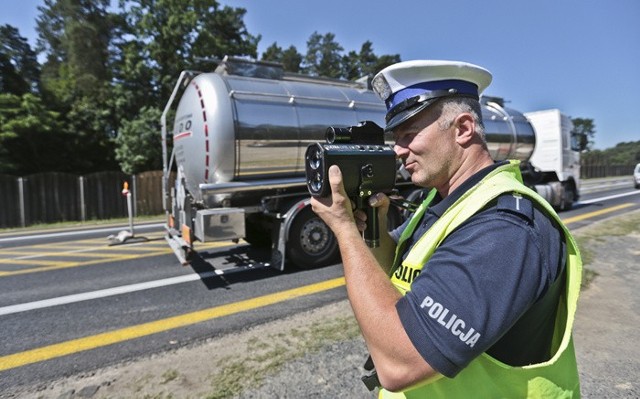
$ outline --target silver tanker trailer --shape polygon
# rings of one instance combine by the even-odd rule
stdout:
[[[272,252],[271,266],[282,270],[287,260],[301,268],[311,268],[337,261],[339,253],[336,240],[328,228],[311,210],[305,180],[304,153],[310,144],[323,140],[327,126],[351,126],[367,119],[384,126],[385,107],[381,100],[362,82],[341,81],[288,73],[278,64],[226,57],[212,73],[182,72],[162,116],[163,176],[164,207],[167,215],[166,239],[182,263],[188,263],[196,241],[206,242],[244,239],[252,245],[270,247]],[[535,148],[536,132],[523,114],[503,106],[500,99],[484,97],[483,114],[490,151],[496,160],[521,159],[525,179],[559,208],[577,198],[577,179],[572,183],[559,182],[557,177],[536,169],[528,162]],[[181,96],[175,114],[172,135],[172,152],[168,154],[168,136],[166,119],[179,92]],[[398,189],[407,199],[415,199],[421,191],[403,179],[399,172]],[[392,224],[398,224],[403,214],[390,211]],[[564,193],[567,186],[573,187],[571,195]],[[169,180],[173,170],[175,174],[174,184]]]

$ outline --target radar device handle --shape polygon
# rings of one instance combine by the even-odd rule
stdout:
[[[376,208],[370,206],[366,206],[365,213],[366,211],[367,219],[366,224],[367,226],[363,233],[363,237],[367,245],[371,248],[376,248],[380,246],[379,239],[379,234],[378,211]]]

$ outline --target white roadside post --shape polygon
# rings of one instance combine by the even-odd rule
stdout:
[[[122,195],[126,197],[127,201],[127,205],[129,220],[129,231],[125,230],[121,231],[116,235],[111,235],[107,238],[110,242],[109,246],[114,245],[123,244],[130,240],[135,239],[136,242],[141,241],[148,241],[147,237],[135,237],[134,233],[133,218],[133,211],[132,196],[129,187],[128,182],[125,181],[123,185]]]

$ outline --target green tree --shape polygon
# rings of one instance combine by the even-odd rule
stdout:
[[[583,135],[586,139],[585,151],[591,151],[593,147],[594,143],[595,133],[596,135],[595,125],[593,119],[583,118],[572,118],[573,128],[571,132],[573,134]]]
[[[375,70],[378,57],[374,54],[371,41],[366,41],[361,47],[360,52],[350,51],[347,55],[343,57],[344,73],[344,77],[350,80],[354,80],[366,76],[372,76],[378,71]]]
[[[344,49],[340,44],[335,41],[335,35],[332,33],[326,33],[324,36],[315,31],[307,42],[307,52],[304,60],[303,71],[308,74],[314,76],[320,76],[334,78],[339,78],[343,77],[342,57],[341,53]]]
[[[635,165],[640,162],[640,141],[636,141],[634,142],[622,142],[615,145],[614,147],[602,150],[592,150],[583,154],[581,158],[581,163],[583,166],[597,166],[606,170],[606,167],[616,166],[620,170],[624,170],[625,167],[629,174]]]
[[[623,142],[619,143],[614,147],[610,149],[605,150],[604,153],[609,157],[612,164],[617,164],[621,165],[628,164],[635,164],[640,162],[640,140],[635,142]]]
[[[342,56],[342,70],[343,68],[342,76],[349,80],[355,80],[363,76],[362,73],[359,56],[355,51],[351,51],[347,55]]]
[[[0,95],[0,173],[22,175],[48,170],[72,172],[65,161],[71,154],[67,153],[66,136],[60,134],[61,122],[58,114],[47,109],[40,97],[30,93],[19,96],[13,94],[4,93]]]
[[[303,57],[292,44],[290,47],[283,51],[282,58],[282,62],[284,66],[285,71],[296,73],[301,73],[301,66],[303,59]]]
[[[268,61],[277,62],[282,64],[285,71],[295,73],[299,73],[301,70],[301,64],[303,60],[303,57],[292,44],[288,49],[284,50],[275,42],[266,49],[262,56],[261,60]]]
[[[74,156],[69,158],[64,168],[72,168],[77,174],[116,168],[113,145],[111,138],[117,123],[116,116],[113,111],[111,62],[112,56],[110,45],[114,26],[114,17],[108,10],[110,0],[45,0],[43,6],[38,7],[40,13],[37,19],[38,48],[44,55],[45,61],[42,67],[41,84],[43,99],[50,108],[63,116],[60,133],[67,136],[67,152],[73,152]]]
[[[277,45],[277,42],[275,42],[269,46],[263,53],[261,59],[264,61],[278,62],[282,62],[283,55],[283,51],[282,48]]]
[[[386,54],[378,57],[375,63],[370,70],[368,70],[367,74],[372,76],[379,72],[390,65],[396,64],[401,61],[400,54]]]
[[[128,171],[141,171],[147,168],[159,169],[160,136],[158,124],[161,110],[169,99],[179,74],[184,70],[195,70],[206,71],[212,69],[212,63],[226,55],[246,56],[257,58],[257,47],[260,37],[248,33],[243,21],[246,9],[221,6],[214,0],[121,0],[119,17],[123,20],[121,38],[113,45],[120,50],[114,62],[114,106],[120,122],[117,129],[116,156],[122,169]],[[154,135],[158,140],[152,140],[149,135]],[[143,129],[153,129],[144,133]]]
[[[222,7],[214,0],[121,0],[122,14],[126,20],[126,25],[130,27],[130,36],[124,45],[127,51],[122,62],[128,63],[132,57],[137,65],[142,59],[150,75],[153,91],[145,94],[151,101],[147,104],[167,102],[180,71],[187,69],[196,70],[210,70],[212,58],[220,59],[226,55],[237,55],[257,58],[257,45],[260,39],[249,34],[242,19],[247,10],[240,8]]]
[[[0,92],[21,95],[30,92],[34,92],[37,88],[39,81],[40,70],[35,51],[33,51],[26,38],[20,36],[18,29],[10,25],[0,26]]]
[[[98,97],[111,78],[109,66],[109,45],[111,40],[112,24],[111,14],[107,10],[110,4],[110,0],[44,0],[44,6],[38,6],[40,14],[37,20],[38,42],[38,51],[44,53],[45,59],[42,78],[44,88],[61,107],[69,107],[78,98],[83,96]]]
[[[158,170],[162,168],[162,152],[160,130],[160,118],[162,113],[159,109],[151,107],[143,107],[140,111],[139,115],[133,120],[123,120],[120,132],[116,139],[116,158],[121,166],[122,171],[129,174],[133,174],[149,170]]]
[[[384,68],[401,60],[399,55],[386,55],[378,56],[374,53],[372,42],[368,41],[364,42],[358,52],[354,51],[350,51],[346,54],[342,53],[344,49],[335,39],[335,35],[331,33],[321,34],[314,32],[307,42],[307,50],[302,69],[303,72],[311,75],[352,80],[367,76],[371,77]]]

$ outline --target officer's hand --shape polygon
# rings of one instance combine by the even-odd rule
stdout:
[[[378,213],[379,231],[387,231],[387,216],[390,204],[390,200],[388,196],[383,193],[378,193],[368,198],[369,206],[374,208],[378,208]],[[354,217],[359,231],[364,232],[367,226],[366,222],[367,220],[367,216],[365,211],[359,209],[354,212]]]
[[[347,227],[347,225],[353,226],[354,222],[353,209],[352,203],[346,194],[343,184],[342,174],[338,166],[332,165],[328,171],[331,190],[331,195],[320,198],[312,197],[310,201],[313,211],[335,232],[342,228]]]

